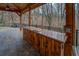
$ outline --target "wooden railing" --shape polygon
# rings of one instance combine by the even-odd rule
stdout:
[[[71,56],[73,51],[72,50],[72,45],[67,44],[66,40],[65,42],[62,42],[61,40],[53,38],[52,36],[52,38],[41,34],[35,31],[31,30],[30,31],[30,27],[29,29],[25,28],[23,30],[23,38],[24,40],[29,42],[40,54],[41,55],[45,56],[43,55],[48,56],[59,56],[66,55],[67,57],[67,55]],[[64,39],[64,38],[63,37],[63,39]]]

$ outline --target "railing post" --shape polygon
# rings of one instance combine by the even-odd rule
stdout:
[[[29,26],[31,26],[31,11],[29,6]]]
[[[65,8],[66,6],[66,26],[65,30],[69,30],[70,31],[66,31],[67,41],[66,39],[65,47],[65,51],[64,51],[66,56],[69,55],[73,55],[73,48],[71,47],[75,44],[73,44],[75,40],[75,8],[73,3],[66,3]]]
[[[77,43],[78,39],[78,30],[76,30],[76,46],[78,45],[78,41]]]

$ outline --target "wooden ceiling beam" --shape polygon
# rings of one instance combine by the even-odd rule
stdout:
[[[25,11],[24,9],[22,13],[24,14],[24,13],[29,11],[34,9],[44,4],[45,3],[34,3],[34,4],[29,6],[29,8],[26,8]],[[30,10],[28,9],[30,8]]]
[[[35,4],[31,6],[30,5],[31,10],[32,10],[44,4],[45,3],[37,3],[39,4]]]
[[[20,13],[21,11],[21,10],[14,2],[13,5],[17,8]]]
[[[29,4],[25,6],[26,7],[21,10],[23,11],[29,8],[29,6],[33,5],[35,3],[29,3]]]
[[[7,6],[8,10],[6,11],[10,11],[19,12],[19,10],[17,9],[18,10],[10,8],[9,4],[7,4]]]
[[[14,12],[18,12],[18,10],[12,10],[14,9],[10,10],[12,9],[8,9],[0,7],[0,10],[3,11],[7,11]]]
[[[12,3],[13,4],[15,8],[10,8],[9,4],[6,4],[6,7],[2,7],[1,5],[0,10],[4,11],[8,11],[20,13],[22,14],[28,11],[29,11],[29,7],[30,9],[31,10],[36,8],[44,4],[45,3],[30,3],[26,4],[26,6],[22,9],[19,8],[16,4]],[[7,6],[8,6],[8,7],[7,8]]]
[[[8,5],[11,10],[13,10],[14,9],[19,11],[17,7],[12,3],[8,4]],[[12,8],[11,6],[12,4]],[[10,6],[10,4],[11,4],[11,5]]]

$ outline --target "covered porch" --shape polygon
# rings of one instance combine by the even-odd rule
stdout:
[[[7,4],[8,3],[4,4],[0,4],[0,8],[1,12],[0,14],[1,16],[0,27],[1,25],[0,30],[0,55],[19,55],[28,56],[26,55],[33,56],[40,56],[38,55],[45,56],[60,56],[65,55],[63,56],[70,55],[72,56],[74,51],[73,50],[74,43],[75,39],[75,15],[74,17],[75,11],[74,4],[57,4],[47,3],[49,4],[43,3],[45,4],[40,3],[36,3],[20,4],[14,4],[16,3],[12,4],[13,3]]]

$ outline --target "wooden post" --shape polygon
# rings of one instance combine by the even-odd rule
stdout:
[[[65,29],[67,37],[67,40],[65,44],[65,48],[64,52],[65,50],[64,54],[67,55],[72,55],[73,53],[73,48],[72,47],[74,42],[73,42],[75,38],[75,8],[73,3],[66,3],[65,8],[66,6],[66,25]]]
[[[19,15],[20,19],[20,30],[22,30],[22,13],[16,13]]]
[[[22,30],[22,13],[20,12],[18,12],[15,14],[19,15],[20,19],[20,30]]]
[[[29,27],[31,24],[31,11],[29,6]]]
[[[22,30],[22,14],[20,14],[20,30]]]

